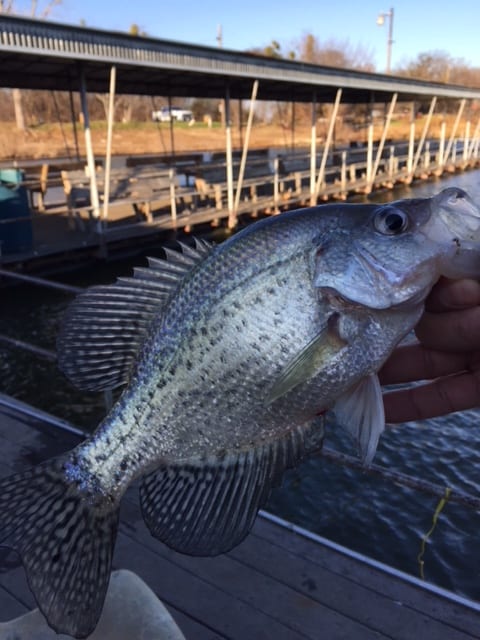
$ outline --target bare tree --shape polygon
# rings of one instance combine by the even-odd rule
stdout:
[[[454,58],[445,51],[432,51],[420,53],[417,57],[398,66],[395,72],[400,75],[435,81],[472,86],[480,86],[480,68],[472,68],[463,58]]]
[[[62,4],[62,0],[49,0],[45,3],[41,3],[44,7],[40,7],[38,0],[30,0],[30,3],[21,3],[28,6],[20,8],[19,3],[12,0],[0,0],[0,13],[30,15],[30,17],[37,17],[42,19],[46,19],[56,7]],[[25,120],[22,102],[22,95],[20,89],[14,88],[12,91],[12,95],[17,129],[21,130],[25,130]]]

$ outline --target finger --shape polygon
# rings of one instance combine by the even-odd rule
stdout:
[[[463,371],[468,368],[476,357],[467,352],[453,353],[428,349],[420,344],[415,344],[397,348],[379,372],[379,378],[382,385],[402,383],[421,380],[433,379]],[[480,361],[480,353],[477,357]]]
[[[441,313],[433,313],[425,312],[415,330],[417,337],[424,346],[430,349],[452,351],[460,350],[465,351],[473,351],[480,348],[480,306],[466,309]]]
[[[471,279],[451,280],[442,277],[435,286],[426,301],[426,307],[427,311],[438,313],[451,310],[462,309],[475,306],[480,304],[480,283],[476,280]]]
[[[386,422],[395,423],[421,420],[443,415],[457,411],[478,407],[480,402],[480,382],[478,378],[479,374],[465,373],[438,379],[430,383],[402,390],[394,391],[384,394],[384,402],[386,418]]]

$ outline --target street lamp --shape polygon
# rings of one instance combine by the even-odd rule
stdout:
[[[386,73],[389,74],[391,70],[391,58],[393,39],[393,31],[394,9],[391,7],[390,11],[381,13],[378,16],[376,22],[378,26],[383,26],[385,23],[385,19],[388,18],[389,20],[389,25],[387,45],[387,54]]]

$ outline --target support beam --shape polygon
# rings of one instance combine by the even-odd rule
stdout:
[[[470,141],[471,129],[471,123],[469,120],[466,122],[465,129],[465,134],[463,146],[463,152],[462,156],[465,163],[468,162],[468,154]]]
[[[398,95],[397,93],[394,93],[391,100],[390,104],[384,124],[380,141],[378,146],[374,164],[367,187],[368,193],[372,190],[375,179],[383,151],[387,134],[396,103]]]
[[[83,117],[87,165],[90,183],[90,192],[92,212],[92,217],[97,221],[96,230],[101,234],[102,229],[99,220],[100,213],[98,189],[96,178],[96,168],[91,135],[89,115],[87,100],[87,94],[85,73],[82,68],[80,75],[80,91],[81,105]]]
[[[367,138],[367,157],[366,176],[367,188],[370,183],[373,170],[373,146],[374,126],[372,122],[368,125]]]
[[[446,164],[451,154],[454,141],[463,111],[466,103],[466,99],[461,99],[459,107],[454,124],[452,130],[443,159],[443,165]]]
[[[470,140],[470,142],[468,152],[468,160],[472,160],[473,158],[475,146],[477,141],[478,141],[480,134],[480,118],[477,123],[473,134]]]
[[[248,153],[248,149],[253,121],[254,110],[259,83],[256,79],[253,84],[246,130],[245,134],[245,138],[243,146],[236,191],[235,195],[234,210],[234,215],[236,219],[240,202],[241,191],[243,183],[247,157]]]
[[[315,188],[316,170],[316,149],[317,127],[317,102],[316,93],[314,92],[312,96],[311,123],[311,133],[310,156],[310,205],[313,206],[316,204]]]
[[[437,158],[437,168],[436,175],[441,175],[443,171],[445,152],[446,127],[446,123],[443,118],[441,125],[440,133],[439,148]]]
[[[227,84],[224,101],[225,127],[226,145],[226,167],[227,189],[228,213],[228,228],[231,229],[236,228],[237,220],[234,209],[234,197],[233,174],[232,141],[231,118],[230,89]]]
[[[324,180],[326,164],[334,131],[337,116],[342,94],[342,90],[340,87],[337,91],[336,96],[331,115],[327,136],[324,147],[320,166],[315,189],[314,205],[316,203]]]
[[[409,140],[407,160],[407,181],[409,176],[410,176],[412,172],[414,155],[415,138],[416,120],[416,105],[415,100],[412,104],[410,123],[409,136]]]
[[[428,114],[426,119],[424,125],[419,143],[416,152],[412,167],[408,177],[408,182],[412,181],[414,177],[425,142],[431,122],[436,104],[437,100],[437,96],[434,96],[431,101]]]
[[[109,97],[107,131],[107,137],[105,161],[104,188],[103,219],[104,224],[108,219],[110,186],[111,164],[112,136],[113,132],[114,110],[114,106],[116,86],[116,68],[114,64],[110,70],[110,78]]]
[[[171,158],[172,158],[171,165],[175,165],[175,155],[174,132],[174,119],[172,115],[172,100],[170,95],[168,95],[168,105],[170,117],[169,120],[170,144]]]
[[[71,88],[69,90],[69,102],[72,124],[74,137],[75,151],[77,160],[80,160],[80,152],[77,131],[77,122],[73,98],[73,92]]]

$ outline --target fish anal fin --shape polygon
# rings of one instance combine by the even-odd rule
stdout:
[[[230,452],[222,456],[212,456],[206,459],[187,462],[183,464],[162,467],[144,478],[140,488],[140,498],[143,517],[152,535],[175,550],[189,555],[200,556],[212,556],[227,552],[242,541],[251,529],[258,511],[267,501],[271,488],[280,483],[284,470],[298,463],[305,449],[305,434],[297,430],[282,440],[244,451]]]
[[[346,346],[346,342],[338,333],[338,314],[332,314],[326,326],[289,362],[275,382],[268,395],[267,404],[270,404],[290,391],[300,384],[309,380],[321,371],[329,362],[335,356]]]
[[[363,462],[367,465],[371,463],[375,454],[380,436],[385,427],[385,420],[384,407],[380,383],[376,374],[371,374],[361,380],[339,398],[337,400],[333,409],[338,424],[343,427],[350,433],[357,443]]]

